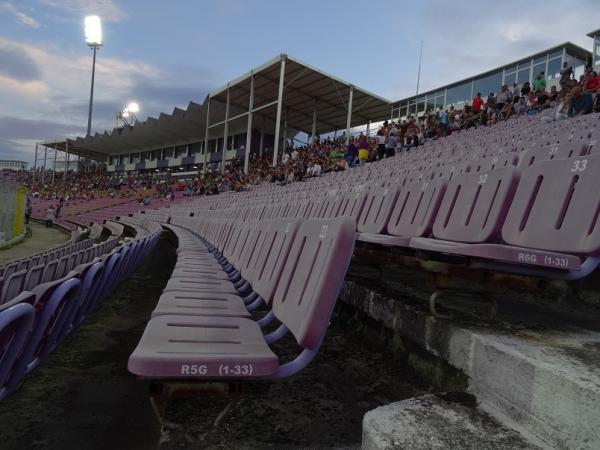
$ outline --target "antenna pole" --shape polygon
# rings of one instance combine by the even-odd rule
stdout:
[[[418,72],[417,82],[416,91],[416,95],[418,95],[419,89],[420,77],[421,69],[421,65],[423,49],[423,40],[421,40],[420,53],[419,57]]]

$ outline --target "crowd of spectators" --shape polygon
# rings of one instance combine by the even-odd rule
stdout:
[[[136,197],[141,204],[149,205],[153,197],[175,199],[175,191],[182,191],[184,196],[214,195],[227,191],[243,191],[261,183],[289,184],[328,173],[348,170],[354,167],[393,156],[398,152],[409,151],[431,139],[439,139],[461,130],[490,125],[522,115],[533,115],[549,109],[543,116],[543,120],[559,120],[600,110],[600,76],[589,66],[578,80],[574,78],[573,68],[565,63],[561,71],[559,86],[553,85],[548,91],[544,73],[537,74],[532,84],[501,86],[497,93],[491,93],[485,97],[478,92],[471,102],[460,108],[429,110],[419,117],[410,116],[403,120],[383,122],[373,137],[361,133],[348,139],[344,135],[322,139],[317,136],[314,142],[300,147],[286,144],[276,166],[272,167],[272,155],[268,151],[262,157],[251,153],[248,174],[243,172],[243,161],[236,159],[227,164],[223,172],[218,164],[208,169],[207,173],[181,179],[175,175],[157,176],[151,173],[122,176],[109,175],[98,173],[69,173],[65,179],[61,173],[56,174],[55,183],[51,184],[48,172],[44,178],[38,172],[34,180],[32,171],[11,172],[3,174],[29,186],[33,195],[67,202],[71,199],[92,199],[103,196],[120,197]]]
[[[224,175],[218,169],[210,173],[203,179],[196,182],[200,193],[213,194],[227,190],[239,191],[247,189],[250,185],[264,183],[288,184],[329,172],[347,170],[353,167],[393,156],[398,152],[409,151],[430,139],[439,139],[461,130],[490,125],[522,115],[534,115],[549,109],[543,116],[543,120],[559,120],[600,110],[600,76],[589,66],[578,80],[574,78],[574,69],[566,62],[561,70],[559,84],[547,88],[547,81],[543,72],[536,75],[533,83],[526,82],[521,87],[516,84],[500,86],[498,93],[491,93],[485,97],[478,92],[470,103],[460,109],[453,107],[436,111],[428,111],[419,118],[410,117],[400,121],[384,121],[373,138],[362,134],[350,138],[347,145],[345,135],[324,140],[317,139],[315,143],[300,147],[286,147],[277,166],[271,168],[271,154],[261,159],[252,154],[248,175],[243,174],[241,161],[235,161],[227,166]]]

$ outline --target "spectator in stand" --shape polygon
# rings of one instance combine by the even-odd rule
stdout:
[[[587,92],[583,92],[581,87],[577,86],[571,90],[571,95],[572,97],[570,101],[569,106],[567,113],[569,117],[588,114],[592,112],[593,104],[593,99],[591,94]]]
[[[47,228],[52,228],[53,224],[54,219],[55,221],[56,215],[55,210],[53,206],[51,204],[47,209],[46,219],[45,223]]]
[[[339,159],[343,159],[345,158],[343,152],[341,152],[337,146],[330,152],[329,157],[329,161],[331,166],[335,166],[337,163]]]
[[[358,140],[358,144],[357,146],[358,150],[358,154],[359,160],[361,163],[366,162],[369,158],[369,144],[366,136],[362,133],[360,133]]]
[[[481,110],[484,103],[483,99],[481,98],[481,94],[479,91],[476,96],[472,101],[471,110],[474,114],[478,114]]]
[[[561,90],[563,90],[567,88],[571,79],[573,76],[573,70],[572,66],[569,65],[568,62],[564,62],[563,65],[562,69],[560,71],[560,82]]]
[[[496,108],[498,111],[502,111],[506,103],[510,102],[510,93],[507,85],[502,85],[501,90],[498,94],[496,98]]]
[[[546,85],[546,81],[545,79],[544,72],[541,72],[536,78],[534,82],[534,90],[537,94],[543,87],[545,90]]]
[[[518,83],[513,83],[512,93],[513,103],[515,104],[519,101],[520,95],[520,90],[517,84]]]
[[[494,94],[495,93],[490,93],[487,98],[486,104],[487,104],[488,113],[493,112],[495,112],[496,108],[496,98]]]
[[[553,106],[556,104],[558,97],[558,92],[555,85],[553,85],[550,90],[549,97],[550,104]]]
[[[385,144],[386,140],[383,129],[379,129],[377,133],[377,138],[378,150],[377,148],[378,159],[381,160],[384,158],[386,146]]]
[[[531,92],[531,87],[529,82],[525,82],[522,87],[521,90],[521,96],[527,98]]]
[[[438,114],[438,118],[440,126],[440,130],[441,136],[446,136],[448,124],[448,115],[446,111],[442,108],[440,108]]]
[[[544,87],[541,87],[539,91],[537,91],[536,102],[534,106],[534,107],[538,112],[542,110],[550,107],[550,98],[548,94],[546,92]]]
[[[29,224],[31,216],[32,210],[32,205],[31,200],[28,195],[28,197],[26,202],[25,215],[25,224]]]
[[[396,131],[393,131],[388,137],[388,141],[386,145],[386,157],[391,157],[395,156],[396,150],[396,148],[398,144],[398,140],[396,135]]]
[[[527,114],[529,108],[527,104],[526,103],[526,98],[523,96],[521,96],[516,104],[514,104],[514,111],[517,116],[524,114]]]
[[[322,172],[322,167],[320,164],[318,158],[314,163],[312,172],[314,176],[320,176]]]
[[[359,155],[358,150],[355,144],[354,143],[354,138],[350,138],[349,144],[348,144],[345,158],[348,163],[348,165],[350,168],[354,167],[355,162]]]
[[[591,71],[586,77],[584,87],[584,91],[589,93],[594,94],[597,92],[600,87],[600,78],[595,71]]]
[[[564,97],[557,107],[555,115],[555,119],[556,121],[563,120],[568,118],[568,111],[570,103],[571,98],[570,94],[565,96]]]
[[[506,120],[512,116],[514,111],[513,109],[513,105],[512,101],[509,101],[505,103],[503,107],[500,111],[500,115],[499,119]]]

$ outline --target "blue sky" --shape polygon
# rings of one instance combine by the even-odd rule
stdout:
[[[174,106],[185,107],[190,99],[201,103],[206,93],[280,53],[284,52],[379,95],[393,100],[415,94],[419,41],[424,40],[421,91],[472,75],[568,40],[590,49],[593,42],[584,34],[600,27],[597,0],[472,2],[464,0],[444,1],[374,0],[369,2],[329,0],[293,2],[269,0],[195,0],[0,0],[0,159],[15,158],[31,161],[35,141],[85,134],[92,54],[83,41],[83,16],[96,13],[102,17],[105,44],[98,54],[93,131],[114,127],[114,113],[133,100],[140,102],[142,117],[172,111]]]

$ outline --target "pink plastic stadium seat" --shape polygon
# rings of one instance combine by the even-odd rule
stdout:
[[[306,366],[314,356],[321,342],[353,251],[355,224],[349,217],[329,220],[309,220],[302,223],[293,242],[274,295],[273,308],[274,314],[282,323],[285,330],[289,330],[303,350],[297,358],[291,362],[281,365],[278,358],[270,348],[257,323],[247,318],[205,317],[169,315],[158,316],[150,320],[138,345],[129,360],[128,369],[136,375],[152,378],[197,378],[212,379],[275,378],[291,375]]]

